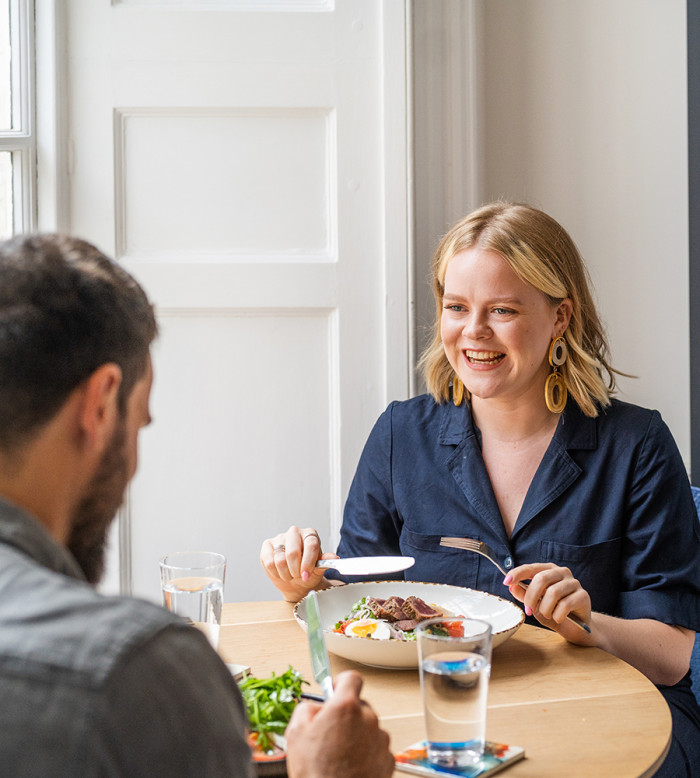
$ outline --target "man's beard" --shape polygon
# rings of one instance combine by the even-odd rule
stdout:
[[[67,545],[90,583],[96,584],[101,580],[105,565],[105,554],[109,529],[118,509],[122,503],[129,478],[126,458],[124,448],[126,433],[125,419],[121,419],[118,424],[84,496],[74,512],[71,529]]]

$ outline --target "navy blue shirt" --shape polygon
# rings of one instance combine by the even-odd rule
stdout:
[[[659,413],[616,400],[596,418],[589,418],[570,400],[528,491],[510,539],[507,535],[480,450],[480,439],[468,406],[437,404],[431,396],[425,395],[407,401],[392,403],[377,422],[367,442],[347,499],[338,552],[339,556],[401,554],[416,556],[416,565],[404,573],[405,579],[459,585],[511,597],[500,572],[487,560],[470,552],[439,547],[440,536],[463,536],[484,541],[495,550],[506,570],[524,563],[547,562],[569,567],[590,595],[594,611],[630,619],[643,617],[700,630],[700,531],[689,483],[678,449]]]
[[[406,579],[471,587],[512,599],[501,574],[489,561],[471,552],[439,547],[441,536],[464,536],[484,541],[495,550],[504,568],[542,561],[569,567],[590,595],[593,610],[628,619],[649,618],[695,630],[700,629],[700,531],[687,474],[673,438],[658,412],[615,401],[596,418],[586,417],[570,399],[527,493],[510,539],[507,534],[481,453],[480,438],[468,407],[437,403],[426,395],[391,405],[378,420],[366,444],[346,504],[338,552],[339,556],[401,554],[414,556],[417,563],[403,574]],[[690,673],[673,687],[659,687],[672,712],[673,734],[669,753],[657,775],[662,778],[696,775],[700,759],[700,710],[690,689]]]

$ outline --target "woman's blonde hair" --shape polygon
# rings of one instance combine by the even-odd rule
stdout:
[[[592,297],[588,275],[582,259],[571,237],[555,220],[543,212],[525,204],[494,202],[477,209],[454,225],[441,241],[434,256],[432,272],[432,286],[437,308],[433,340],[420,362],[428,389],[438,402],[448,401],[454,372],[446,357],[440,333],[446,268],[451,259],[458,253],[476,246],[499,254],[521,279],[543,292],[553,306],[568,297],[572,302],[572,313],[569,325],[564,335],[568,348],[568,358],[561,370],[570,394],[586,416],[596,417],[599,409],[610,404],[610,396],[616,391],[615,370],[610,366],[608,343]]]

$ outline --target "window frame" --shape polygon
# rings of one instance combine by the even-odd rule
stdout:
[[[0,151],[12,153],[12,192],[13,202],[12,229],[14,234],[30,232],[36,229],[37,219],[37,171],[35,105],[35,46],[34,25],[35,15],[34,0],[10,0],[10,37],[12,52],[12,65],[11,80],[13,128],[0,130]]]

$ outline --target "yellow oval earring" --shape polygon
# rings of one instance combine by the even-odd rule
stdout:
[[[566,341],[562,336],[552,339],[549,350],[549,362],[551,366],[562,366],[566,361],[568,354],[568,349]]]
[[[559,367],[565,363],[568,355],[567,343],[563,337],[557,337],[551,342],[548,356],[549,362],[553,369],[552,373],[548,376],[545,385],[545,400],[548,410],[553,413],[561,413],[566,405],[568,393],[565,379],[559,371]]]

